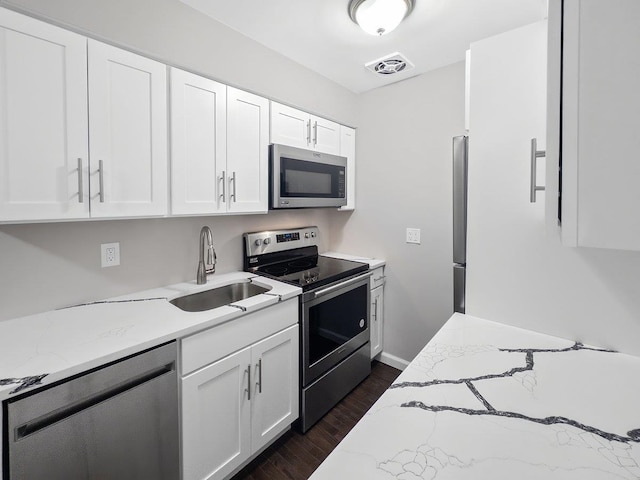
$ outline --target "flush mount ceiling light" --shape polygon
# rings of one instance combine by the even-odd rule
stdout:
[[[350,0],[348,9],[350,18],[362,28],[366,32],[372,35],[383,35],[388,33],[395,29],[412,10],[416,0]]]

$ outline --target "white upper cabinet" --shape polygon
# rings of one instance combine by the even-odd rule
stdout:
[[[269,103],[267,99],[224,85],[200,76],[171,68],[171,130],[172,148],[171,171],[171,214],[184,214],[266,213],[268,209],[268,163]]]
[[[88,181],[86,39],[76,34],[7,10],[0,9],[0,221],[19,221],[85,218],[89,216]]]
[[[271,143],[274,143],[315,150],[324,153],[340,155],[340,125],[336,123],[291,107],[271,101]]]
[[[159,62],[89,39],[89,108],[91,177],[91,217],[150,216],[165,215],[167,210],[167,105],[166,66]]]
[[[551,0],[549,14],[549,63],[548,156],[550,168],[547,183],[558,191],[558,165],[562,167],[561,204],[561,237],[564,245],[631,250],[640,250],[640,216],[637,209],[640,204],[640,164],[637,159],[637,135],[640,128],[640,91],[638,83],[640,64],[637,60],[640,41],[640,3],[636,0],[564,0],[564,12],[561,0]],[[557,224],[558,204],[556,197],[549,207],[548,216]]]
[[[171,214],[212,214],[226,211],[226,194],[225,190],[227,149],[226,144],[227,125],[226,106],[227,86],[214,81],[172,67],[170,76],[171,80]]]
[[[341,210],[355,210],[355,199],[356,151],[356,133],[355,129],[340,125],[340,155],[347,158],[347,204],[339,209]]]
[[[340,125],[334,122],[318,117],[312,115],[310,118],[312,133],[312,149],[325,153],[340,155]]]
[[[228,211],[235,213],[266,213],[268,209],[268,156],[269,134],[269,100],[231,87],[227,87],[227,192]]]

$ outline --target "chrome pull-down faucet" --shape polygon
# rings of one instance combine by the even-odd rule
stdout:
[[[200,232],[199,251],[199,260],[197,272],[197,284],[205,284],[207,280],[206,278],[207,274],[214,273],[217,260],[216,252],[213,246],[213,238],[211,230],[208,226],[203,226]],[[206,251],[206,264],[205,261],[205,249]]]

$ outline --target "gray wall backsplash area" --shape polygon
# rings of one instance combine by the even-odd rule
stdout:
[[[330,216],[344,213],[326,210],[315,209],[302,211],[279,211],[261,215],[113,220],[0,226],[0,320],[8,319],[175,283],[195,280],[198,260],[199,231],[203,225],[209,225],[212,229],[218,260],[215,272],[224,273],[242,270],[242,234],[249,231],[316,224],[321,230],[321,249],[329,248],[323,232],[329,232]],[[102,268],[100,264],[100,243],[120,242],[120,266]]]

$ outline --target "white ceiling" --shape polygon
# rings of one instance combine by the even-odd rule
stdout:
[[[376,37],[365,33],[349,18],[347,10],[348,0],[179,0],[182,2],[314,71],[357,93],[399,81],[464,59],[465,50],[469,48],[469,43],[546,18],[547,0],[417,0],[413,12],[396,30],[382,37]],[[416,66],[413,70],[392,75],[375,74],[365,69],[364,64],[399,51]]]

